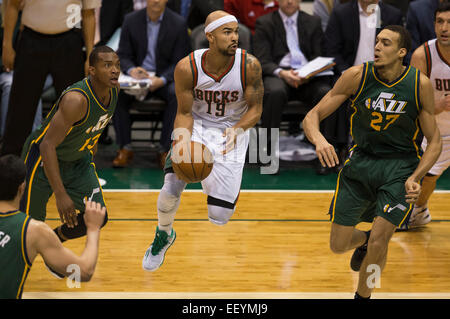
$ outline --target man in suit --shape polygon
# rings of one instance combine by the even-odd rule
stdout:
[[[440,3],[444,2],[444,0],[417,0],[412,2],[411,2],[408,10],[406,24],[406,29],[410,32],[412,39],[412,52],[422,44],[429,40],[436,38],[434,27],[434,19],[435,13]]]
[[[183,17],[166,7],[167,0],[147,0],[147,7],[129,14],[125,18],[122,28],[118,54],[120,58],[122,72],[136,79],[150,78],[151,84],[147,98],[153,95],[163,99],[167,102],[167,107],[164,113],[163,126],[161,134],[158,161],[160,165],[170,147],[172,130],[177,108],[174,83],[174,70],[177,62],[191,51],[190,40],[186,23]],[[113,160],[113,167],[124,167],[128,165],[134,155],[131,149],[131,121],[129,111],[130,104],[134,101],[135,97],[121,92],[114,120],[117,143],[120,147],[117,157]]]
[[[373,55],[375,39],[376,34],[383,28],[388,25],[402,25],[402,15],[401,11],[394,7],[386,4],[378,0],[352,0],[352,1],[336,7],[332,12],[325,34],[325,40],[326,54],[335,58],[336,66],[335,68],[340,75],[343,71],[352,66],[360,64],[369,60],[373,60]],[[373,8],[380,8],[375,11],[373,13]],[[361,21],[366,22],[361,27]],[[356,61],[358,57],[362,61]],[[381,18],[379,22],[377,16]],[[368,51],[361,51],[366,49]]]
[[[300,10],[300,0],[280,0],[278,10],[262,16],[256,20],[255,31],[253,38],[253,50],[255,55],[261,63],[265,90],[262,120],[262,127],[267,129],[280,127],[283,109],[289,99],[298,99],[313,107],[331,88],[329,78],[320,76],[307,79],[299,77],[295,70],[317,57],[323,55],[322,45],[323,35],[320,18],[308,14]],[[271,147],[270,132],[268,132],[268,152]]]

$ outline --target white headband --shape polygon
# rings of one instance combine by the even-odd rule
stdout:
[[[238,22],[234,15],[227,15],[225,16],[220,18],[212,22],[205,27],[205,35],[207,32],[211,32],[213,31],[219,27],[227,23],[234,22]]]

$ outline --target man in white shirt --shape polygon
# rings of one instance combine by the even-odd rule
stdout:
[[[321,76],[308,79],[299,77],[295,70],[317,57],[323,55],[322,43],[323,35],[320,18],[308,14],[300,9],[300,1],[280,0],[279,9],[257,19],[253,39],[253,52],[262,65],[264,86],[265,91],[262,122],[262,127],[268,129],[280,127],[283,109],[289,100],[297,99],[305,103],[312,108],[331,88],[329,78]],[[271,142],[269,134],[268,147],[270,151]]]

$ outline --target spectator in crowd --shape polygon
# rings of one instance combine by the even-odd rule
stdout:
[[[124,19],[125,15],[133,11],[133,0],[102,0],[102,7],[95,10],[96,14],[96,29],[95,38],[94,42],[96,46],[102,46],[107,44],[107,43],[118,29],[122,26]]]
[[[122,72],[136,79],[150,78],[151,84],[147,98],[154,96],[161,98],[167,102],[167,107],[164,112],[163,126],[160,139],[160,146],[158,158],[158,164],[161,166],[170,147],[172,130],[177,108],[174,84],[174,70],[178,61],[187,55],[191,50],[190,40],[185,20],[179,15],[166,7],[167,1],[147,0],[147,7],[129,14],[125,18],[122,28],[118,52],[121,62]],[[131,121],[129,109],[136,97],[121,91],[115,115],[113,120],[118,144],[120,148],[116,157],[113,161],[113,167],[127,167],[133,157],[133,152],[131,146]]]
[[[351,0],[314,0],[313,5],[313,14],[321,18],[322,28],[325,33],[326,29],[328,23],[329,17],[334,7],[338,6],[339,4],[347,2]]]
[[[16,51],[13,47],[13,34],[20,10],[21,0],[9,0],[5,16],[2,61],[7,72],[14,69],[4,139],[1,154],[11,154],[20,155],[25,140],[31,131],[39,99],[42,93],[47,74],[51,74],[56,92],[58,96],[72,83],[80,80],[84,77],[88,64],[86,57],[92,51],[93,47],[95,28],[95,9],[101,5],[100,0],[61,0],[56,2],[52,0],[28,1],[23,2],[22,23],[24,27]],[[83,53],[83,47],[87,49]],[[81,21],[81,31],[79,27]]]
[[[265,96],[263,105],[262,128],[280,128],[283,110],[290,99],[297,99],[312,107],[331,89],[329,77],[315,77],[308,79],[298,76],[296,70],[318,56],[324,55],[322,46],[323,36],[320,19],[300,10],[300,0],[279,0],[279,10],[272,12],[257,19],[253,39],[253,50],[255,55],[261,63],[263,76]],[[270,134],[268,134],[268,153],[272,152],[271,143]]]
[[[434,15],[440,3],[444,2],[446,0],[415,0],[410,3],[407,14],[406,25],[407,30],[410,32],[412,39],[412,48],[411,52],[413,52],[422,44],[429,40],[436,38],[434,27]]]
[[[167,4],[167,7],[184,17],[187,20],[191,10],[190,11],[191,7],[192,0],[169,0]]]
[[[267,14],[276,10],[278,10],[278,2],[271,0],[224,0],[224,10],[233,15],[238,19],[238,21],[248,27],[254,35],[256,19],[263,15]]]
[[[191,6],[190,11],[188,17],[188,27],[193,30],[197,26],[203,24],[209,14],[214,11],[219,10],[224,10],[224,0],[191,0]]]

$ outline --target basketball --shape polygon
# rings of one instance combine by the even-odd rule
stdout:
[[[213,167],[213,157],[211,151],[202,143],[192,141],[188,144],[184,143],[177,143],[172,150],[172,154],[171,158],[172,162],[172,167],[176,175],[180,178],[191,183],[199,182],[205,179],[210,173]]]

